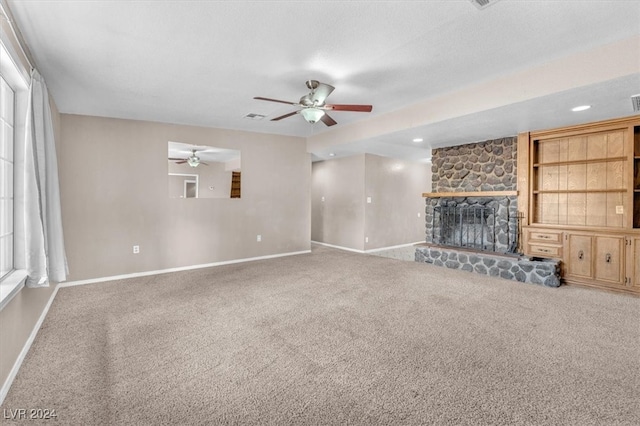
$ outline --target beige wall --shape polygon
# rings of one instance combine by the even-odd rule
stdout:
[[[363,154],[313,163],[312,172],[311,198],[312,202],[312,225],[311,240],[364,251],[364,170],[365,164],[365,158]]]
[[[417,242],[425,240],[425,200],[421,193],[431,191],[431,164],[403,161],[381,156],[365,154],[365,197],[371,197],[371,203],[365,205],[365,237],[369,237],[365,246],[366,250]]]
[[[359,154],[353,156],[317,162],[312,165],[312,240],[329,244],[360,250],[367,250],[424,241],[425,225],[424,219],[425,203],[422,193],[431,191],[431,165],[398,160],[369,154]],[[366,203],[367,197],[371,197],[371,203]]]
[[[237,131],[106,118],[61,114],[62,146],[59,155],[63,224],[71,281],[284,253],[309,250],[310,222],[310,158],[303,139],[299,138]],[[168,181],[166,153],[168,140],[198,145],[214,139],[221,148],[240,149],[242,157],[242,199],[170,199],[167,194]],[[132,245],[140,245],[140,254],[132,254]],[[258,234],[262,235],[262,243],[255,242]]]

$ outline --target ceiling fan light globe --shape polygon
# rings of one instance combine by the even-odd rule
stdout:
[[[199,159],[199,157],[195,156],[193,156],[188,158],[187,163],[190,165],[188,166],[194,167],[194,168],[198,166],[200,162]]]
[[[323,117],[325,113],[324,110],[316,108],[306,108],[301,111],[301,113],[305,119],[307,121],[312,124],[316,123],[319,120]]]

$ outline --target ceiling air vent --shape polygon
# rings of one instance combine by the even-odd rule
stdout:
[[[491,5],[494,4],[500,0],[468,0],[473,4],[477,7],[477,8],[481,10],[486,8]]]
[[[266,117],[264,115],[252,113],[250,113],[246,115],[245,114],[244,118],[254,120],[261,120]]]
[[[636,112],[640,112],[640,94],[635,95],[631,96],[632,106],[633,104],[633,110]]]

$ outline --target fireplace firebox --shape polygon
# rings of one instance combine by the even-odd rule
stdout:
[[[495,209],[484,206],[470,206],[466,205],[442,206],[443,205],[434,207],[432,234],[432,242],[446,246],[468,248],[483,251],[496,251],[495,234]]]

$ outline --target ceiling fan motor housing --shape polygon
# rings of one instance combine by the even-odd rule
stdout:
[[[315,80],[308,80],[307,82],[306,80],[306,85],[308,88],[309,89],[313,91],[315,89],[320,85],[319,81]]]
[[[302,96],[299,101],[300,105],[307,107],[311,107],[315,105],[315,103],[313,99],[312,101],[310,94],[308,94],[303,96]]]

